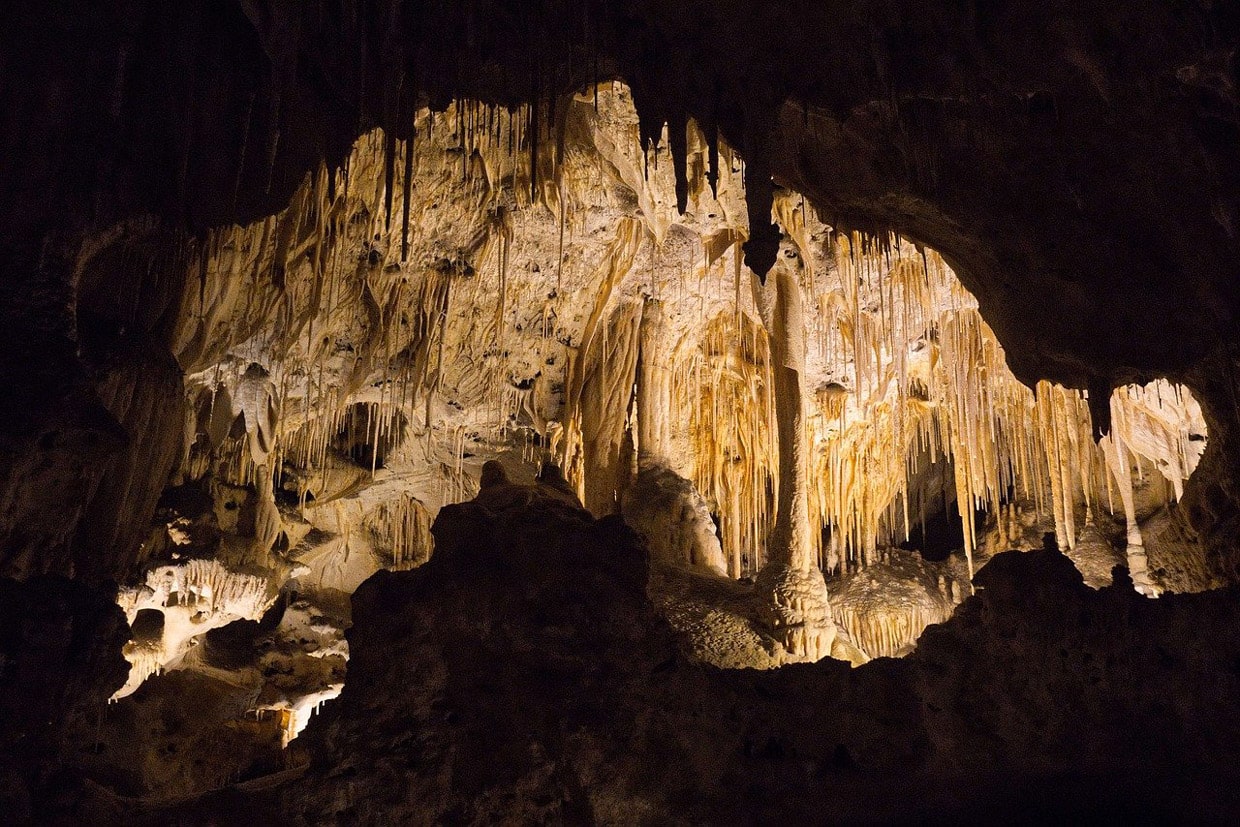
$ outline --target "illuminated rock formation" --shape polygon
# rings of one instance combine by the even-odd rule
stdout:
[[[1114,788],[1127,753],[1173,768],[1229,765],[1227,716],[1210,694],[1231,684],[1228,614],[1198,592],[1240,582],[1240,420],[1236,360],[1240,247],[1240,21],[1227,3],[991,3],[651,3],[385,0],[89,3],[17,4],[0,33],[0,192],[0,575],[5,575],[0,674],[7,697],[0,729],[0,809],[18,819],[141,822],[150,808],[126,797],[177,797],[300,767],[310,749],[323,797],[268,792],[251,820],[384,818],[371,793],[426,795],[408,820],[660,820],[689,800],[690,821],[821,820],[822,813],[882,813],[845,801],[856,768],[956,789],[993,764],[1023,784],[1099,772]],[[443,750],[385,741],[383,755],[417,755],[356,802],[336,782],[367,749],[356,735],[380,698]],[[477,683],[522,690],[481,727],[436,717]],[[342,745],[297,743],[311,711],[339,692]],[[719,675],[683,661],[765,669],[831,656],[856,664],[912,651],[908,664],[801,665],[770,676]],[[517,673],[531,665],[552,675],[545,709],[568,722],[551,735],[527,714],[540,687]],[[354,591],[361,610],[358,686],[346,681],[343,631]],[[1106,707],[1148,726],[1160,744],[1131,743],[1094,714]],[[617,720],[555,681],[581,678],[624,712]],[[415,640],[399,610],[386,628],[375,593],[434,627]],[[405,648],[424,674],[389,669],[377,641]],[[986,815],[940,797],[939,821]],[[1129,682],[1168,700],[1155,710],[1117,687]],[[640,733],[666,703],[668,736]],[[1206,771],[1188,790],[1235,788]],[[619,754],[613,732],[636,732],[637,749]],[[1220,718],[1215,743],[1197,735],[1204,717]],[[685,645],[671,652],[654,605]],[[463,748],[441,725],[484,735]],[[1185,639],[1181,679],[1163,673]],[[716,736],[751,721],[744,743]],[[388,679],[415,701],[383,697]]]
[[[799,271],[788,260],[800,262],[796,249],[789,248],[768,274],[765,286],[754,281],[755,302],[769,336],[778,452],[776,515],[767,544],[767,563],[756,579],[756,591],[768,606],[761,619],[777,635],[791,654],[816,660],[829,654],[836,634],[822,574],[816,565],[810,538],[808,466],[805,409],[802,388],[805,360],[805,320],[802,310]]]
[[[231,572],[215,560],[191,559],[180,565],[163,566],[147,572],[145,585],[121,593],[119,601],[132,624],[142,611],[155,611],[162,615],[158,638],[145,639],[137,638],[125,653],[132,666],[128,683],[113,697],[120,698],[132,693],[148,677],[182,657],[198,636],[237,620],[258,620],[276,595],[267,578]]]
[[[693,566],[724,576],[727,572],[724,556],[709,508],[691,483],[668,468],[655,464],[647,464],[639,472],[625,495],[623,514],[626,523],[643,537],[653,558],[663,562]]]
[[[920,575],[875,569],[925,512],[926,495],[912,486],[923,457],[949,466],[965,556],[971,566],[983,527],[974,523],[980,508],[1000,513],[1017,496],[1054,523],[1060,546],[1073,554],[1084,529],[1103,560],[1114,530],[1101,502],[1124,513],[1128,564],[1138,589],[1157,594],[1137,523],[1132,475],[1155,473],[1169,481],[1164,500],[1178,500],[1200,453],[1206,428],[1192,395],[1169,383],[1117,391],[1110,400],[1109,433],[1095,449],[1085,397],[1045,382],[1032,392],[1008,371],[1004,352],[968,294],[939,254],[893,236],[837,232],[794,192],[775,190],[770,213],[784,231],[777,258],[763,278],[745,268],[745,172],[724,141],[714,146],[724,160],[710,178],[710,146],[694,122],[683,125],[693,166],[658,166],[659,149],[638,145],[639,116],[627,87],[610,83],[568,101],[554,142],[534,149],[531,111],[514,115],[471,101],[455,101],[444,115],[418,110],[418,140],[395,140],[378,130],[357,141],[346,168],[319,167],[278,216],[213,232],[189,267],[172,348],[186,368],[184,452],[173,480],[210,492],[214,519],[176,517],[139,552],[146,582],[121,594],[128,615],[158,609],[165,618],[160,640],[136,641],[125,652],[134,666],[121,698],[161,670],[198,667],[186,654],[207,632],[238,620],[258,621],[282,587],[313,591],[331,603],[380,569],[418,566],[431,556],[430,524],[441,506],[470,497],[499,509],[550,497],[601,515],[621,510],[658,560],[737,578],[755,575],[750,602],[718,622],[755,626],[744,656],[703,654],[721,662],[761,665],[839,655],[854,662],[904,650],[969,591],[967,575],[947,596],[911,597]],[[866,577],[891,584],[833,611],[822,571],[851,572],[850,595]],[[286,741],[324,691],[315,677],[294,700],[253,706],[283,714]],[[695,630],[707,614],[671,609],[664,594],[660,604]],[[837,644],[836,619],[849,631]]]
[[[622,511],[626,523],[643,537],[653,559],[668,563],[695,566],[722,576],[728,573],[717,530],[708,505],[691,482],[669,467],[673,451],[671,372],[668,362],[671,358],[662,301],[647,297],[643,303],[635,390],[638,473],[625,492]]]

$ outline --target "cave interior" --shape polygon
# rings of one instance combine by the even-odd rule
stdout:
[[[1240,812],[1240,29],[1240,6],[1213,0],[874,2],[694,0],[129,0],[16,2],[0,32],[0,812],[17,824],[653,823],[1235,822]]]

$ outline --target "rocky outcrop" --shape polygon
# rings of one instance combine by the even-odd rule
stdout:
[[[840,628],[846,632],[852,642],[870,657],[892,657],[906,654],[913,649],[926,627],[949,619],[955,607],[970,591],[965,562],[956,556],[942,563],[926,562],[918,553],[888,548],[875,563],[861,570],[848,573],[829,583],[832,615]]]
[[[1071,562],[1054,550],[1001,554],[976,575],[979,589],[948,622],[927,629],[913,655],[854,668],[832,660],[767,672],[717,670],[689,660],[645,600],[643,550],[613,517],[598,521],[545,500],[500,512],[469,503],[444,509],[435,527],[437,555],[418,571],[376,574],[355,595],[350,672],[344,692],[311,723],[303,739],[311,769],[280,792],[284,818],[307,823],[485,822],[523,820],[680,823],[772,821],[850,821],[1019,815],[1217,818],[1237,805],[1227,786],[1240,753],[1240,722],[1232,700],[1240,689],[1240,631],[1234,621],[1235,592],[1144,599],[1126,581],[1095,591],[1085,586]]]
[[[727,565],[709,507],[692,483],[665,466],[650,463],[641,468],[625,495],[622,511],[625,523],[642,537],[653,558],[667,564],[691,566],[723,576],[727,574]]]
[[[115,416],[126,437],[123,448],[112,458],[102,463],[103,476],[97,494],[86,503],[72,547],[80,550],[74,563],[77,576],[107,578],[119,571],[132,572],[141,554],[141,541],[146,539],[155,508],[181,458],[183,428],[180,424],[186,402],[180,369],[168,353],[160,353],[158,344],[133,335],[113,346],[113,350],[95,370],[95,386],[107,410]]]

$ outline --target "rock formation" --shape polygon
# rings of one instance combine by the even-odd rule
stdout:
[[[11,8],[0,44],[0,560],[0,809],[19,820],[409,820],[702,821],[1014,816],[1025,806],[1096,816],[1082,798],[1046,799],[1065,778],[1128,814],[1162,814],[1191,792],[1195,818],[1225,818],[1236,733],[1222,699],[1235,681],[1231,592],[1240,575],[1240,419],[1235,381],[1240,247],[1240,17],[1222,3],[812,3],[398,0],[69,3]],[[875,803],[899,776],[910,794]]]
[[[567,823],[766,821],[905,820],[945,813],[954,818],[1101,815],[1153,818],[1212,818],[1233,805],[1230,792],[1209,784],[1224,780],[1180,763],[1224,769],[1240,745],[1232,695],[1240,681],[1235,659],[1240,646],[1228,591],[1147,601],[1123,581],[1097,592],[1086,587],[1070,562],[1055,550],[999,555],[978,574],[979,593],[924,637],[914,654],[852,670],[832,660],[767,672],[717,670],[682,655],[675,637],[643,598],[643,550],[613,517],[596,522],[545,501],[497,513],[469,503],[444,509],[435,527],[437,555],[418,571],[375,576],[356,593],[349,680],[342,695],[307,730],[305,749],[314,757],[305,775],[279,791],[280,811],[295,822],[536,819]],[[1218,681],[1209,692],[1187,691],[1193,669],[1207,670]],[[795,703],[797,698],[825,699],[823,705]],[[1167,704],[1167,698],[1191,698],[1187,706]]]

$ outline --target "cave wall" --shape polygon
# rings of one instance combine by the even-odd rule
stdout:
[[[66,769],[65,758],[89,747],[106,700],[123,683],[129,667],[120,650],[128,635],[125,617],[111,596],[83,582],[53,575],[40,575],[23,582],[0,578],[0,710],[0,803],[7,819],[15,823],[29,823],[59,791],[75,787],[78,777]]]

